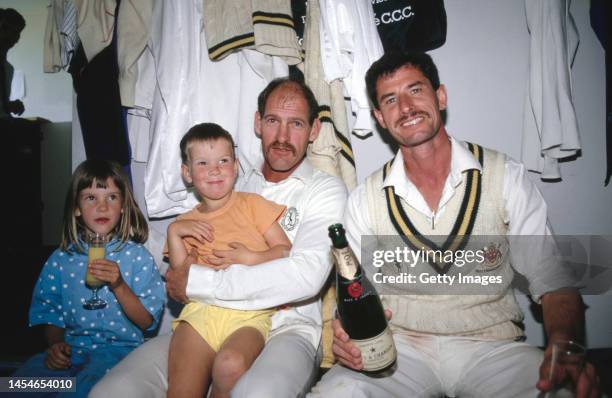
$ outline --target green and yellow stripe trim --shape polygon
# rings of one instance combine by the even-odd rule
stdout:
[[[249,32],[249,33],[238,35],[223,41],[208,49],[210,60],[216,60],[220,59],[229,53],[245,47],[251,46],[255,44],[255,37],[254,32]],[[295,29],[293,20],[290,15],[279,13],[271,13],[258,11],[252,14],[252,21],[253,25],[260,24],[283,26]]]
[[[283,26],[288,27],[294,29],[294,23],[291,15],[284,14],[280,13],[271,13],[258,11],[252,13],[252,20],[254,25],[259,23],[263,24]]]
[[[216,60],[221,58],[227,54],[238,49],[251,46],[255,44],[255,37],[253,32],[252,32],[236,36],[222,42],[208,49],[209,55],[210,60]]]
[[[478,169],[467,170],[466,188],[461,206],[454,225],[447,239],[441,247],[423,236],[414,226],[401,205],[401,199],[395,193],[393,186],[385,187],[385,193],[389,215],[392,223],[406,244],[414,250],[439,250],[443,252],[460,250],[465,247],[473,229],[479,206],[482,188],[482,175]],[[476,159],[483,165],[483,152],[482,147],[468,142],[468,148]],[[430,264],[439,274],[445,274],[451,267],[452,263],[439,263],[431,260]],[[383,167],[383,181],[389,173],[394,160],[394,158]]]
[[[355,168],[354,152],[353,154],[352,146],[348,138],[343,135],[340,131],[338,131],[333,122],[331,115],[331,107],[324,105],[319,107],[318,117],[321,123],[330,123],[334,131],[336,137],[341,149],[340,152],[343,157]]]

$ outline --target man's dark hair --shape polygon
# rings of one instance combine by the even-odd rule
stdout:
[[[258,96],[258,111],[261,116],[264,116],[266,103],[271,94],[278,88],[284,85],[290,85],[299,89],[304,97],[308,105],[308,113],[309,111],[308,121],[311,126],[318,115],[319,109],[318,103],[312,90],[301,80],[291,77],[284,77],[272,80]]]
[[[235,151],[235,146],[233,138],[230,133],[217,124],[213,123],[203,123],[192,126],[182,138],[180,142],[181,159],[184,164],[188,164],[189,158],[189,148],[191,143],[198,142],[213,142],[219,140],[226,140],[230,145],[232,149],[232,155],[234,159],[236,158]]]
[[[5,24],[10,26],[20,31],[21,31],[26,27],[26,22],[22,15],[13,8],[9,8],[5,9],[0,9],[0,29],[6,29]]]
[[[427,53],[407,53],[391,52],[385,54],[371,65],[366,74],[366,82],[367,92],[370,99],[375,108],[379,110],[379,105],[376,93],[376,84],[379,78],[393,73],[404,66],[410,66],[415,68],[422,72],[425,77],[429,80],[434,90],[438,89],[440,85],[438,72],[437,68],[432,59]]]

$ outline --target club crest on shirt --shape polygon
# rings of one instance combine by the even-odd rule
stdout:
[[[294,229],[299,222],[300,216],[298,210],[292,206],[287,209],[284,215],[280,221],[281,227],[286,231],[290,231]]]
[[[506,246],[499,242],[491,242],[482,248],[484,260],[481,264],[481,267],[476,271],[482,272],[491,271],[497,268],[502,264],[504,255],[507,250]]]

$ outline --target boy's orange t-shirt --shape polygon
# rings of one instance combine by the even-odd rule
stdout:
[[[212,255],[212,250],[223,250],[230,249],[229,243],[236,242],[243,244],[249,249],[255,251],[263,251],[269,249],[263,234],[281,217],[287,207],[268,200],[257,194],[233,191],[229,200],[223,207],[213,212],[205,213],[199,211],[197,207],[192,210],[177,217],[177,220],[200,220],[209,223],[214,229],[214,239],[212,243],[207,241],[203,243],[192,237],[185,237],[183,241],[188,252],[193,248],[197,248],[198,256],[198,263],[204,264],[206,257]],[[168,255],[167,244],[164,250],[164,255]]]

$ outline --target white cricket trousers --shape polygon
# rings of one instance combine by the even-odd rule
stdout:
[[[539,368],[543,359],[543,351],[526,343],[509,341],[487,341],[445,336],[419,336],[393,333],[398,352],[397,365],[394,373],[389,376],[381,378],[373,378],[336,364],[323,377],[307,397],[321,397],[328,398],[345,397],[360,398],[364,397],[379,398],[441,397],[445,396],[466,398],[470,397],[499,398],[537,397],[540,393],[536,386],[539,376]]]
[[[263,350],[251,367],[240,379],[232,391],[231,396],[237,398],[303,397],[310,388],[317,374],[318,368],[317,352],[309,341],[299,334],[288,331],[272,337],[268,340]],[[97,383],[89,394],[89,398],[117,398],[121,397],[140,398],[165,398],[167,389],[167,373],[168,351],[172,335],[162,335],[152,339],[136,349],[114,367]]]

